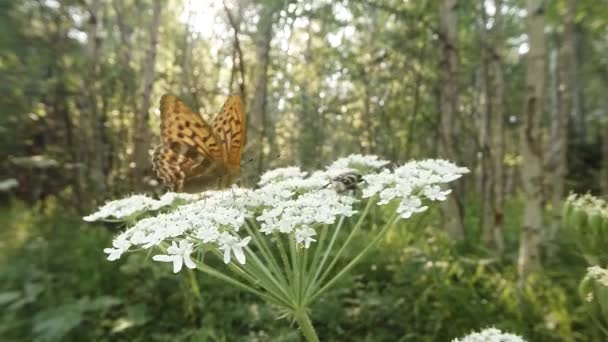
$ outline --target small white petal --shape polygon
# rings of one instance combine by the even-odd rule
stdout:
[[[181,269],[183,264],[183,259],[178,257],[176,257],[173,261],[173,271],[174,273],[178,273]]]
[[[164,262],[173,262],[173,257],[168,255],[156,255],[151,258],[155,261]]]
[[[184,262],[187,268],[192,269],[196,268],[196,265],[190,257],[191,256],[185,256],[184,258]]]
[[[230,262],[231,256],[230,249],[228,248],[224,250],[224,263],[227,264]]]
[[[246,260],[244,253],[241,247],[239,246],[235,246],[233,249],[235,257],[240,264],[245,264]]]

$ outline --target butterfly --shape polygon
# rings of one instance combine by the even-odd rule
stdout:
[[[161,121],[161,143],[154,151],[152,160],[153,168],[156,174],[171,191],[178,192],[198,192],[205,189],[214,188],[218,189],[223,188],[235,182],[240,174],[241,153],[245,139],[245,114],[240,96],[229,96],[222,108],[210,124],[174,95],[167,95],[162,96],[160,103]]]

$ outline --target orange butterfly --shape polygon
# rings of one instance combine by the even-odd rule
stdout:
[[[239,177],[241,153],[245,138],[245,114],[240,96],[229,96],[221,110],[215,117],[211,125],[174,95],[164,95],[160,100],[161,122],[161,144],[155,149],[152,162],[157,176],[173,191],[197,192],[207,188],[223,188],[233,183]]]

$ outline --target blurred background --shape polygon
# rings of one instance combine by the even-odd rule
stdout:
[[[254,159],[243,171],[243,184],[254,185],[259,175],[270,168],[295,165],[311,171],[350,153],[376,154],[397,163],[412,159],[445,158],[470,169],[446,204],[404,224],[348,280],[348,289],[327,294],[313,315],[319,334],[327,340],[443,341],[491,324],[536,340],[601,340],[601,333],[584,313],[576,288],[588,265],[569,239],[563,237],[561,203],[570,191],[608,195],[608,2],[604,0],[411,0],[123,0],[0,0],[0,335],[5,340],[298,340],[299,335],[267,305],[195,274],[174,276],[162,265],[153,265],[138,254],[118,263],[107,262],[102,251],[121,227],[87,225],[80,219],[105,201],[133,193],[159,194],[165,191],[152,172],[149,151],[159,142],[159,98],[166,93],[176,94],[207,119],[216,113],[229,93],[242,95],[247,113],[247,144],[242,160]]]

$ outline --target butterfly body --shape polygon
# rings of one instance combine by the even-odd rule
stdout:
[[[197,192],[205,189],[226,187],[238,179],[240,172],[240,161],[242,148],[245,138],[245,117],[241,99],[237,96],[230,96],[226,101],[222,109],[216,116],[210,125],[201,116],[193,111],[184,103],[173,95],[164,95],[161,99],[161,143],[155,150],[152,161],[157,176],[173,191]]]

